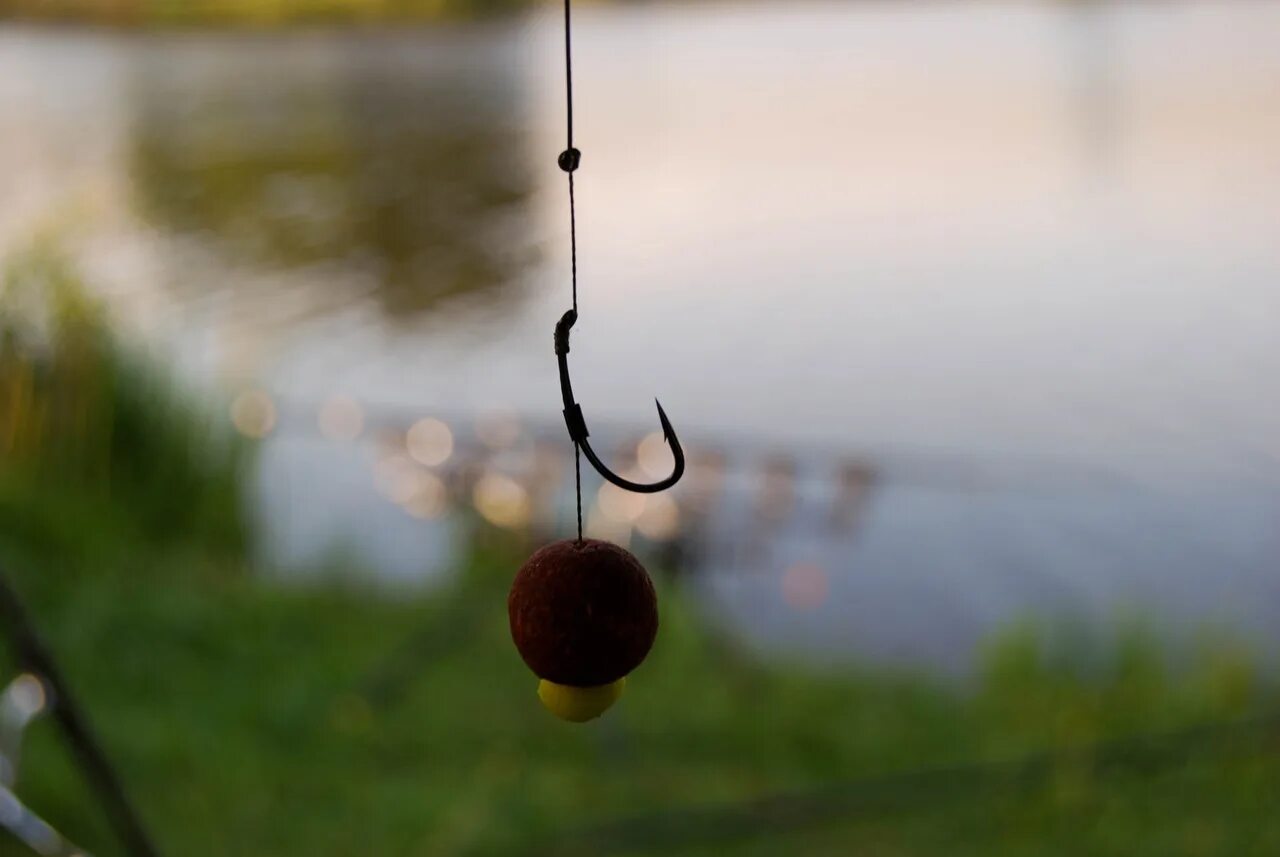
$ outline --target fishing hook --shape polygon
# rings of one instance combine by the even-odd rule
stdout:
[[[571,439],[579,446],[593,466],[606,480],[626,490],[639,493],[657,493],[675,485],[683,475],[685,468],[685,455],[674,430],[660,403],[655,399],[664,437],[671,449],[674,459],[674,468],[672,474],[659,482],[648,484],[636,483],[618,476],[607,467],[593,450],[588,441],[589,434],[581,407],[574,399],[568,368],[569,338],[570,330],[577,320],[577,311],[572,309],[564,314],[555,329],[555,349],[557,354],[565,420]]]

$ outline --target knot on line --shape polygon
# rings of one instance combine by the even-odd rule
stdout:
[[[571,147],[561,153],[558,157],[558,163],[560,168],[567,173],[571,173],[575,171],[579,168],[581,160],[581,152],[577,148]]]

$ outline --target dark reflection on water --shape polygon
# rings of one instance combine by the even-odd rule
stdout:
[[[333,275],[309,281],[301,310],[312,315],[359,297],[370,297],[388,321],[403,324],[456,300],[506,303],[520,297],[520,274],[533,255],[523,237],[532,185],[519,109],[520,96],[511,64],[420,46],[427,63],[408,51],[355,37],[318,45],[274,51],[270,42],[238,44],[235,63],[199,60],[190,46],[160,44],[140,54],[131,83],[135,114],[128,143],[137,211],[159,229],[193,239],[229,267],[277,271],[321,265]],[[501,46],[502,38],[486,40],[489,53]],[[224,288],[237,289],[237,278],[228,277]]]

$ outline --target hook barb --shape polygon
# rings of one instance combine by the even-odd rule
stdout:
[[[555,329],[555,349],[557,354],[565,420],[571,438],[602,477],[613,484],[626,490],[638,493],[657,493],[675,485],[683,475],[685,468],[685,456],[675,431],[659,400],[655,399],[664,439],[671,449],[674,460],[673,471],[667,478],[654,483],[638,483],[624,478],[612,472],[598,456],[589,443],[589,433],[581,407],[574,398],[568,367],[569,339],[570,330],[577,320],[577,311],[571,309],[563,315]]]

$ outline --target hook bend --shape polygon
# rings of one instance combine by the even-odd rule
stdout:
[[[577,320],[577,311],[572,309],[562,316],[555,329],[555,343],[566,425],[570,436],[601,476],[613,484],[626,490],[638,493],[657,493],[673,486],[679,481],[685,471],[685,456],[675,431],[660,403],[655,399],[664,439],[671,449],[674,459],[673,472],[663,480],[653,483],[638,483],[624,478],[612,472],[598,456],[589,443],[589,434],[581,406],[575,401],[568,369],[569,337],[570,331]]]

